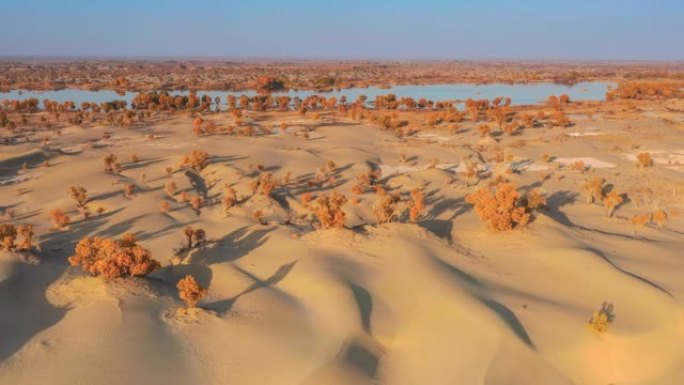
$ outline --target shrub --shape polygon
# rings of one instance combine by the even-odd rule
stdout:
[[[231,208],[237,203],[237,199],[236,192],[234,188],[227,186],[222,199],[222,205],[225,212],[227,212]]]
[[[624,200],[622,195],[615,190],[614,190],[607,194],[603,200],[604,205],[607,210],[608,217],[612,217],[615,210]]]
[[[123,193],[125,197],[129,198],[134,195],[135,195],[135,185],[130,183],[126,184],[124,184],[123,189]]]
[[[271,173],[261,173],[256,183],[257,186],[260,193],[265,196],[270,197],[273,191],[278,184],[278,182]]]
[[[425,208],[424,201],[424,193],[419,189],[417,188],[411,191],[411,200],[409,208],[409,218],[412,223],[416,222],[422,214]]]
[[[19,225],[17,228],[17,234],[23,238],[17,247],[20,250],[30,250],[33,246],[32,241],[34,233],[33,226],[29,224],[30,225]]]
[[[168,202],[166,201],[162,201],[160,204],[160,210],[162,213],[166,213],[170,211],[170,206]]]
[[[263,220],[264,215],[263,211],[259,210],[257,210],[253,212],[252,215],[253,220],[263,226],[267,225],[269,223]]]
[[[170,181],[165,184],[165,191],[169,197],[173,198],[177,189],[177,185],[172,181]]]
[[[346,215],[342,209],[342,206],[347,202],[347,198],[342,194],[334,191],[329,195],[323,194],[317,198],[313,206],[314,213],[323,229],[335,228],[339,229],[344,228],[346,220]]]
[[[465,165],[465,170],[464,170],[460,172],[460,176],[466,180],[466,185],[470,185],[470,181],[471,181],[479,176],[479,172],[477,164],[473,162],[469,163]]]
[[[307,192],[302,195],[300,199],[301,199],[301,203],[304,208],[308,208],[310,203],[313,199],[313,195],[311,193]]]
[[[666,212],[662,210],[658,210],[652,213],[652,221],[660,227],[664,227],[662,226],[667,222],[668,218],[668,216]]]
[[[207,166],[208,162],[208,153],[204,151],[197,150],[193,150],[192,153],[183,156],[181,162],[181,167],[184,167],[188,166],[194,169],[195,171],[200,172]]]
[[[17,234],[17,230],[15,226],[10,224],[0,224],[0,247],[5,250],[12,250],[14,247]]]
[[[80,186],[70,186],[68,190],[69,196],[74,199],[77,203],[77,207],[82,208],[86,206],[87,200],[87,191],[84,187]]]
[[[586,164],[582,161],[577,161],[570,164],[570,169],[573,171],[578,171],[582,173],[584,173],[587,169],[587,168]]]
[[[192,196],[191,195],[188,191],[182,191],[176,198],[177,203],[183,203],[188,202],[190,201]]]
[[[638,226],[640,227],[645,225],[651,222],[652,215],[649,213],[645,213],[643,214],[638,214],[633,216],[630,221],[634,226]]]
[[[177,286],[179,296],[186,304],[187,308],[194,308],[199,301],[206,295],[207,290],[198,285],[195,279],[192,275],[186,275],[184,278],[178,281]]]
[[[491,129],[490,126],[484,123],[481,124],[477,126],[477,128],[478,131],[483,138],[491,133]]]
[[[588,328],[597,334],[601,334],[607,332],[609,329],[610,325],[614,320],[613,305],[605,302],[601,306],[600,310],[594,313],[588,323]]]
[[[637,155],[637,166],[640,168],[644,168],[653,166],[654,162],[652,157],[650,153],[648,152],[644,152]]]
[[[110,153],[103,158],[104,166],[104,170],[108,172],[118,172],[122,169],[121,168],[120,164],[116,162],[117,160],[117,156],[111,153]]]
[[[137,240],[133,234],[128,233],[118,240],[108,239],[95,236],[81,239],[76,246],[75,254],[67,258],[71,266],[79,266],[85,271],[95,276],[101,276],[108,279],[123,278],[134,276],[144,276],[160,267],[159,262],[153,259],[148,250],[137,244]]]
[[[190,204],[193,209],[198,210],[203,207],[203,200],[201,196],[197,195],[194,195],[190,200]]]
[[[401,215],[403,210],[401,208],[399,204],[400,200],[398,195],[388,194],[383,189],[378,192],[379,198],[373,205],[372,210],[378,224],[392,222],[398,219]]]
[[[525,198],[527,207],[532,210],[538,209],[546,205],[546,198],[539,190],[535,189],[527,194]]]
[[[530,220],[530,209],[527,204],[528,199],[522,199],[514,184],[510,183],[499,183],[494,192],[489,188],[482,188],[466,196],[466,202],[473,205],[479,217],[488,223],[491,228],[498,231],[504,231],[519,227],[525,226]]]
[[[70,221],[70,217],[62,212],[62,211],[58,209],[53,209],[50,213],[51,220],[53,225],[56,229],[61,229],[69,225]]]
[[[199,228],[195,229],[189,226],[184,228],[183,233],[186,239],[187,245],[184,247],[189,250],[193,248],[198,247],[203,244],[206,240],[206,233],[203,229]]]
[[[604,197],[604,186],[605,180],[600,177],[595,177],[584,183],[582,192],[588,205],[597,201],[602,201]]]

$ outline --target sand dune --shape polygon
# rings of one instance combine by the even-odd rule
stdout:
[[[2,252],[0,256],[0,383],[5,384],[380,384],[680,384],[684,376],[683,268],[682,174],[667,167],[684,134],[672,126],[635,131],[627,138],[613,120],[578,121],[574,128],[530,128],[515,136],[495,135],[485,142],[468,123],[462,133],[450,134],[447,127],[429,128],[428,141],[402,138],[369,122],[343,121],[329,114],[312,121],[289,113],[267,117],[250,112],[253,124],[277,126],[283,121],[312,130],[308,138],[296,134],[297,129],[258,137],[220,136],[195,137],[188,116],[176,116],[138,128],[112,130],[110,139],[102,140],[106,126],[67,127],[59,137],[46,131],[50,144],[18,143],[5,149],[0,164],[8,184],[0,184],[5,222],[34,224],[40,248],[31,253]],[[86,236],[118,237],[132,232],[163,266],[145,278],[108,280],[88,276],[65,262],[78,240]],[[463,197],[499,177],[509,178],[523,191],[540,189],[548,201],[526,228],[498,233],[487,228]],[[378,196],[369,189],[358,196],[350,192],[359,174],[382,169],[381,182],[389,191],[424,190],[426,211],[417,223],[376,224],[372,207]],[[345,205],[347,230],[314,229],[302,195],[327,193],[334,188],[355,201]],[[601,205],[584,203],[581,184],[597,175],[628,197],[610,219]],[[198,309],[184,310],[175,283],[189,273],[209,292]],[[259,166],[281,179],[290,172],[290,185],[275,190],[272,198],[250,193]],[[613,305],[614,319],[608,332],[596,335],[586,324],[603,303]],[[204,206],[198,210],[169,198],[163,187],[172,180],[180,191],[204,197]],[[209,240],[200,248],[182,252],[184,226],[203,227]],[[91,217],[84,220],[65,190],[72,184],[86,187]],[[178,168],[181,155],[199,149],[211,155],[202,172]],[[668,210],[667,224],[636,227],[629,218],[661,208]],[[641,149],[656,148],[653,168],[637,169],[628,149],[638,143]],[[47,213],[57,208],[72,216],[72,223],[63,232],[51,228]],[[239,204],[225,212],[219,204],[227,185],[235,189]],[[119,173],[103,172],[103,156],[115,152],[122,164]],[[330,159],[336,164],[319,183],[308,183]],[[598,129],[603,135],[567,138],[566,131],[581,132]],[[476,164],[478,176],[466,181],[466,164]],[[658,117],[631,122],[634,127],[650,127]],[[225,114],[207,117],[223,125],[231,119]],[[580,160],[590,168],[577,171],[568,166]],[[124,184],[134,184],[135,195],[123,195]],[[262,211],[262,225],[252,218],[255,210]],[[158,209],[161,201],[169,202],[168,213]],[[492,160],[502,151],[505,160]]]

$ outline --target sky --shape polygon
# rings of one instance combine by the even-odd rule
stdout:
[[[234,1],[202,0],[0,0],[0,57],[31,56],[64,57],[147,57],[257,59],[373,59],[422,60],[437,59],[620,60],[684,60],[684,0],[354,0],[246,0]]]

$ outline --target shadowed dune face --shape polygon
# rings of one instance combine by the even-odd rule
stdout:
[[[684,355],[681,306],[684,174],[678,161],[683,139],[682,113],[658,99],[618,99],[607,102],[552,102],[500,110],[472,100],[465,111],[439,107],[369,109],[352,106],[311,107],[306,111],[248,107],[238,110],[135,110],[48,112],[11,113],[8,118],[18,122],[0,151],[0,222],[35,226],[34,250],[0,252],[0,384],[35,384],[333,384],[673,384],[682,382]],[[67,265],[80,239],[92,236],[118,239],[131,232],[163,267],[142,278],[104,280]],[[189,274],[208,292],[195,309],[184,309],[175,285]],[[468,196],[494,194],[507,182],[514,186],[498,196],[497,205],[476,207]],[[510,230],[490,222],[513,212],[528,215]],[[70,217],[70,223],[58,230],[48,214],[57,208]],[[68,193],[70,185],[86,189],[84,209]],[[653,155],[649,167],[638,167],[636,158],[645,151]],[[334,190],[346,199],[338,211],[330,201]],[[120,165],[104,170],[110,153]],[[343,229],[323,229],[325,223],[344,223]],[[496,114],[510,117],[499,130]],[[188,240],[187,228],[204,236]],[[198,115],[205,132],[194,130]],[[480,124],[488,124],[490,133],[481,135]],[[513,132],[502,127],[520,121]]]

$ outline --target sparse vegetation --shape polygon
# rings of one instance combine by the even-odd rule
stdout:
[[[87,191],[84,187],[80,186],[70,186],[68,190],[69,196],[77,202],[77,208],[82,208],[86,206],[87,200]]]
[[[599,310],[593,314],[587,326],[592,331],[598,335],[608,332],[609,329],[615,318],[613,309],[614,309],[613,305],[608,303],[604,302]]]
[[[482,188],[466,196],[466,202],[472,204],[480,218],[488,223],[491,228],[498,231],[504,231],[519,227],[524,227],[530,221],[532,206],[538,206],[542,200],[538,193],[528,194],[527,199],[523,199],[513,183],[499,183],[493,192],[490,188]]]
[[[642,168],[652,167],[654,162],[652,157],[650,153],[648,152],[642,152],[644,153],[639,153],[637,156],[637,165],[638,167],[644,169]]]
[[[207,290],[199,285],[195,279],[192,275],[186,275],[184,278],[178,281],[177,286],[179,298],[186,303],[187,308],[194,308],[199,301],[206,295]]]
[[[416,188],[411,191],[411,200],[409,208],[409,216],[411,223],[416,223],[425,210],[424,199],[424,193],[418,188]]]
[[[85,271],[94,276],[101,276],[108,279],[123,278],[135,276],[145,276],[160,267],[160,263],[153,259],[149,251],[136,243],[137,239],[133,234],[127,233],[119,240],[97,237],[90,237],[80,240],[76,246],[74,254],[67,259],[72,266],[79,266]]]
[[[207,166],[209,157],[208,153],[204,151],[197,150],[193,150],[190,154],[184,155],[181,160],[181,167],[190,167],[196,171],[196,172],[200,172]]]
[[[346,221],[346,215],[342,208],[343,205],[347,203],[347,198],[342,194],[334,191],[328,195],[324,193],[318,197],[314,203],[313,208],[314,213],[323,229],[335,228],[338,229],[344,228]]]
[[[608,217],[612,217],[615,210],[624,200],[623,196],[618,192],[616,190],[612,190],[611,192],[606,195],[603,199],[604,207],[606,208]]]
[[[53,225],[56,229],[62,229],[70,224],[70,217],[62,212],[62,211],[58,209],[53,209],[50,213],[51,220]]]
[[[582,193],[585,198],[587,205],[595,202],[602,202],[604,198],[604,186],[605,180],[600,177],[595,177],[583,183]]]

